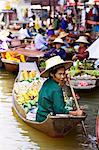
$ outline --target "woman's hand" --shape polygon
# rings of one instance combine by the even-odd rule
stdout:
[[[79,109],[80,110],[70,111],[69,114],[71,115],[78,116],[82,116],[83,114],[83,110]]]
[[[79,109],[81,110],[76,110],[76,115],[78,116],[82,116],[83,114],[83,110]]]
[[[77,58],[76,53],[72,58],[72,60],[77,60]]]

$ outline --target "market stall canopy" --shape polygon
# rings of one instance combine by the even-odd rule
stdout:
[[[99,38],[87,49],[89,52],[89,58],[99,59]]]
[[[54,6],[58,4],[58,0],[31,0],[31,4],[34,5],[38,5],[47,6],[51,6],[49,5]]]

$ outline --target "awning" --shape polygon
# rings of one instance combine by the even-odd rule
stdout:
[[[89,52],[89,58],[99,59],[99,38],[87,49]]]

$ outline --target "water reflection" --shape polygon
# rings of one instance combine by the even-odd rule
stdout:
[[[12,90],[15,77],[15,75],[11,74],[10,74],[7,72],[0,72],[0,150],[48,150],[86,150],[84,149],[90,150],[93,148],[89,146],[85,143],[85,137],[83,134],[81,126],[80,126],[77,128],[76,128],[70,133],[66,137],[62,138],[51,138],[40,132],[30,127],[25,123],[17,116],[15,112],[12,108]],[[80,92],[79,93],[81,97],[81,102],[80,100],[81,105],[85,106],[87,110],[88,116],[86,120],[87,128],[88,132],[92,135],[95,135],[95,119],[99,105],[98,99],[99,95],[99,89],[95,89],[94,91]]]
[[[78,149],[78,150],[80,149],[79,145],[77,148],[78,143],[76,139],[77,139],[76,135],[77,131],[75,130],[69,134],[67,134],[69,135],[63,138],[52,138],[32,128],[27,125],[21,120],[20,119],[16,114],[14,110],[13,109],[13,113],[18,122],[20,122],[19,127],[20,127],[25,131],[29,131],[23,134],[26,136],[29,136],[31,140],[32,141],[33,141],[39,145],[40,149],[45,150],[66,150],[66,146],[68,149],[69,150]]]

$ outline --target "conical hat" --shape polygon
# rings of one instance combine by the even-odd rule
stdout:
[[[85,36],[80,36],[78,40],[74,41],[78,43],[82,43],[89,44],[89,43],[86,38]]]
[[[58,37],[59,38],[63,38],[67,36],[69,34],[63,31],[61,32],[60,33]]]
[[[46,62],[46,67],[44,71],[42,72],[41,72],[40,76],[44,78],[45,78],[49,77],[49,73],[52,68],[53,70],[53,67],[60,65],[66,66],[65,67],[66,69],[70,68],[71,64],[72,66],[72,61],[64,61],[63,58],[62,60],[60,56],[56,56],[52,57],[47,60],[46,60],[45,64]]]
[[[60,38],[56,38],[53,42],[53,43],[57,43],[64,44],[64,41]]]

